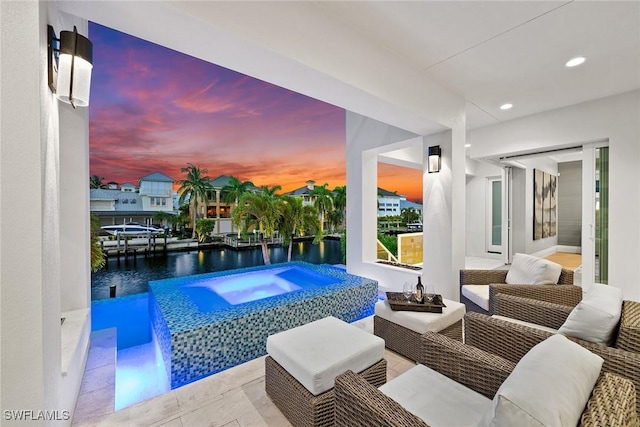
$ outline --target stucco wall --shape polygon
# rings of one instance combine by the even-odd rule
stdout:
[[[487,212],[487,178],[492,177],[502,177],[502,168],[497,165],[468,159],[468,165],[467,170],[473,175],[468,175],[466,179],[466,231],[466,255],[480,257],[493,257],[493,255],[487,253],[486,236]]]
[[[62,372],[61,325],[60,318],[64,305],[87,307],[89,302],[88,271],[88,192],[86,188],[88,165],[67,160],[88,153],[88,112],[71,112],[68,121],[61,118],[58,102],[47,85],[46,29],[49,22],[58,30],[71,24],[68,17],[50,12],[47,2],[0,2],[0,49],[2,60],[1,88],[0,167],[0,230],[2,237],[0,245],[0,406],[2,410],[55,410],[59,421],[37,421],[31,425],[71,424],[64,411],[72,416],[84,368],[89,328],[84,327],[78,347],[82,356],[64,376]],[[74,302],[65,297],[65,289],[78,300]],[[13,425],[2,412],[3,425]],[[77,22],[80,31],[86,30],[86,23]],[[80,153],[74,152],[74,143],[79,141]],[[73,130],[74,118],[80,127]]]

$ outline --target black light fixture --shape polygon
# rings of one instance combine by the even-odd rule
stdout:
[[[92,69],[93,53],[92,41],[78,33],[75,25],[73,31],[61,31],[60,38],[56,38],[55,32],[52,26],[48,25],[47,37],[48,41],[48,85],[61,101],[71,104],[74,108],[78,106],[85,107],[89,105],[90,86]]]
[[[439,172],[441,168],[441,150],[440,146],[432,146],[428,148],[428,172],[430,173]]]

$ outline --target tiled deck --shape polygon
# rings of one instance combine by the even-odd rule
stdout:
[[[264,356],[190,384],[124,409],[114,412],[114,368],[109,366],[113,363],[112,354],[103,347],[92,346],[73,423],[74,426],[145,426],[188,427],[209,426],[232,427],[267,426],[290,426],[286,419],[266,395],[264,381]],[[385,357],[388,363],[388,381],[414,366],[414,362],[385,349]],[[373,333],[373,319],[369,317],[353,324]]]

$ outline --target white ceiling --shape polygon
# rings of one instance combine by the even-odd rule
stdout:
[[[474,128],[640,88],[640,1],[304,1],[290,2],[256,1],[98,2],[58,2],[62,10],[285,87],[420,134],[442,130],[459,120],[458,112],[466,110],[467,128]],[[587,63],[569,70],[563,66],[567,60],[578,55],[587,56]],[[498,107],[505,102],[514,103],[514,109],[502,112]]]
[[[374,43],[381,45],[403,57],[416,68],[452,91],[463,96],[467,103],[468,125],[472,128],[637,89],[640,85],[640,1],[551,1],[454,1],[388,2],[317,2],[317,6],[326,10],[336,19],[355,27]],[[571,69],[564,67],[566,60],[579,55],[589,58],[582,66]],[[503,111],[497,107],[506,102],[514,103],[514,109]]]

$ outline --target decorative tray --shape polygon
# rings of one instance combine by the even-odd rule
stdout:
[[[422,304],[415,300],[415,295],[411,296],[409,301],[402,292],[386,292],[387,298],[393,311],[416,311],[423,312],[442,313],[442,309],[447,306],[443,302],[441,294],[435,294],[432,302],[427,301],[426,295]]]

